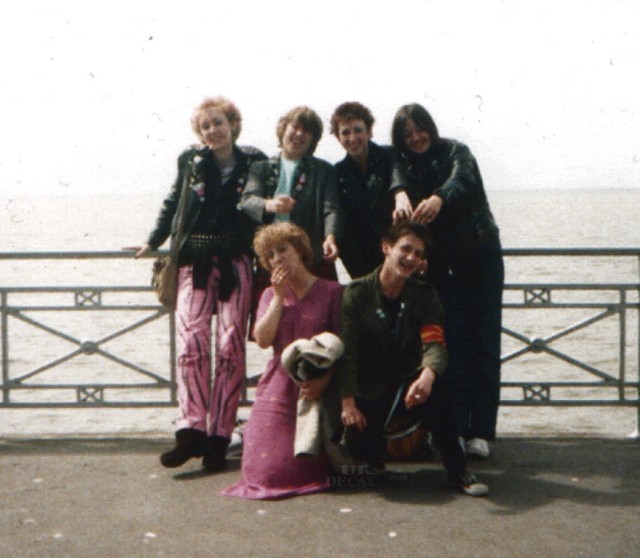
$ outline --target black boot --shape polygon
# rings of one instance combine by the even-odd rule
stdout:
[[[209,437],[208,436],[206,448],[203,459],[203,467],[210,472],[217,472],[223,470],[226,465],[226,450],[229,444],[230,440],[221,436],[213,435]]]
[[[207,442],[206,434],[202,431],[191,428],[184,428],[175,432],[176,446],[171,450],[162,454],[160,457],[161,464],[165,467],[172,468],[178,467],[182,465],[191,458],[196,457],[200,457],[204,455]]]

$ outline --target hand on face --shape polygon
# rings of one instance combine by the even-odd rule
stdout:
[[[274,289],[276,295],[282,298],[285,296],[287,287],[289,282],[291,271],[280,266],[274,268],[271,274],[271,283]]]

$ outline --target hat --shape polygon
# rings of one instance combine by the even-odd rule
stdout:
[[[303,375],[307,375],[315,377],[319,375],[315,369],[327,369],[336,361],[341,357],[344,352],[344,345],[340,338],[330,332],[323,332],[309,339],[298,339],[287,346],[283,351],[281,359],[284,368],[292,376],[297,377],[301,362],[306,362],[303,366]],[[309,374],[304,373],[305,369]]]

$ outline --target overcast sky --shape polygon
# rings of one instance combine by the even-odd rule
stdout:
[[[130,191],[165,192],[174,179],[176,158],[195,139],[188,123],[193,108],[205,95],[224,94],[236,102],[244,115],[240,144],[253,144],[273,155],[277,149],[274,128],[279,115],[293,106],[306,103],[321,115],[327,128],[316,154],[333,162],[342,157],[341,147],[327,131],[332,110],[343,101],[358,100],[369,106],[376,117],[374,141],[388,144],[390,123],[397,108],[408,102],[422,102],[431,112],[443,135],[467,142],[478,159],[488,189],[531,188],[611,188],[640,186],[640,34],[640,2],[633,0],[507,0],[263,1],[100,2],[24,1],[5,6],[0,24],[0,51],[2,74],[0,113],[1,130],[0,187],[3,194],[93,194]]]

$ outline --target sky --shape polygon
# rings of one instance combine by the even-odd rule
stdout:
[[[254,145],[273,155],[278,151],[274,127],[280,115],[296,105],[310,105],[324,119],[325,132],[315,155],[336,163],[344,153],[327,128],[332,111],[341,102],[356,100],[370,107],[375,116],[374,141],[384,144],[390,142],[390,126],[397,108],[409,102],[421,102],[433,115],[441,134],[467,143],[478,160],[488,190],[547,188],[640,188],[640,111],[638,79],[640,72],[640,2],[633,0],[399,0],[382,2],[351,0],[312,2],[276,0],[150,2],[26,1],[5,6],[0,24],[0,123],[0,188],[2,195],[93,195],[134,192],[165,193],[175,178],[177,155],[196,139],[188,123],[194,107],[206,96],[221,94],[235,101],[243,115],[243,130],[238,143]]]

